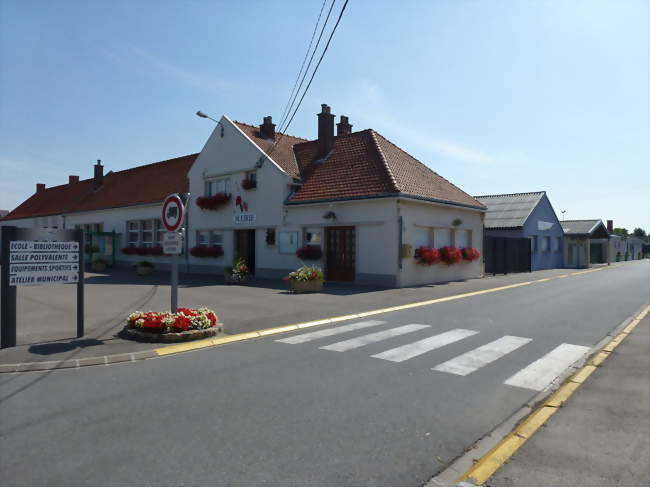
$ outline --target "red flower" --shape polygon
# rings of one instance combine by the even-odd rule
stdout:
[[[439,249],[441,259],[445,264],[450,265],[458,263],[462,260],[462,255],[460,250],[452,246],[446,246]]]
[[[437,249],[425,246],[421,246],[416,249],[415,253],[415,257],[420,265],[425,265],[430,266],[434,263],[440,261],[440,253]]]
[[[183,315],[179,315],[175,320],[174,324],[173,325],[174,329],[182,331],[186,331],[190,328],[191,322],[190,318],[187,317]]]
[[[480,253],[476,249],[472,248],[463,248],[461,251],[463,259],[467,261],[471,262],[478,259],[480,257]]]

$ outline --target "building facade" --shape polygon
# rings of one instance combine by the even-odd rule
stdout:
[[[564,233],[554,210],[545,192],[536,192],[496,195],[476,196],[475,198],[485,205],[487,209],[485,220],[485,235],[495,237],[518,238],[525,238],[530,240],[530,270],[538,270],[564,267],[563,249],[564,245]]]
[[[118,249],[115,265],[126,266],[144,258],[164,268],[169,260],[159,252],[163,230],[160,221],[161,202],[168,193],[190,193],[187,207],[185,264],[187,271],[219,275],[239,257],[244,258],[257,278],[280,278],[305,263],[322,267],[328,281],[397,287],[478,277],[483,273],[482,259],[449,265],[438,263],[430,266],[419,264],[414,252],[420,247],[445,247],[474,248],[482,253],[484,206],[372,129],[353,132],[347,117],[342,117],[334,134],[334,116],[325,104],[317,118],[318,138],[310,141],[276,132],[270,116],[257,127],[222,117],[200,153],[119,172],[98,175],[90,180],[71,179],[68,185],[47,189],[43,188],[0,222],[20,226],[55,226],[59,228],[84,228],[94,234],[114,233],[113,246]]]

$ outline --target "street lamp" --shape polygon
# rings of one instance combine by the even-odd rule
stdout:
[[[561,210],[562,216],[562,221],[564,221],[564,215],[566,211],[567,210]]]
[[[220,121],[216,120],[200,110],[196,112],[197,117],[206,118],[211,120],[220,126],[220,136],[223,137],[224,135],[224,127],[222,123]]]

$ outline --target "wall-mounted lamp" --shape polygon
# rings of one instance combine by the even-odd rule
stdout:
[[[336,218],[336,214],[332,211],[327,211],[327,212],[323,214],[323,219],[328,219],[335,220]]]
[[[224,135],[224,127],[222,123],[209,116],[205,113],[200,110],[196,112],[196,115],[202,118],[206,118],[211,120],[215,122],[216,124],[220,126],[220,135],[223,139]]]

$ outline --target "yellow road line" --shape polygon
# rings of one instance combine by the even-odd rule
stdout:
[[[456,481],[470,480],[477,485],[482,485],[507,461],[511,458],[514,454],[568,399],[602,363],[611,353],[615,347],[619,345],[647,314],[650,310],[649,304],[630,324],[597,353],[576,373],[565,381],[563,385],[547,398],[545,402],[516,427]]]
[[[280,333],[292,331],[299,329],[328,324],[370,316],[420,307],[491,293],[517,288],[537,283],[546,282],[556,279],[564,278],[574,275],[603,270],[606,268],[599,268],[570,274],[566,274],[533,280],[450,296],[367,311],[361,313],[351,314],[275,327],[252,332],[237,334],[214,339],[202,340],[189,343],[182,343],[158,348],[154,350],[157,355],[166,355],[194,350],[208,347]]]

